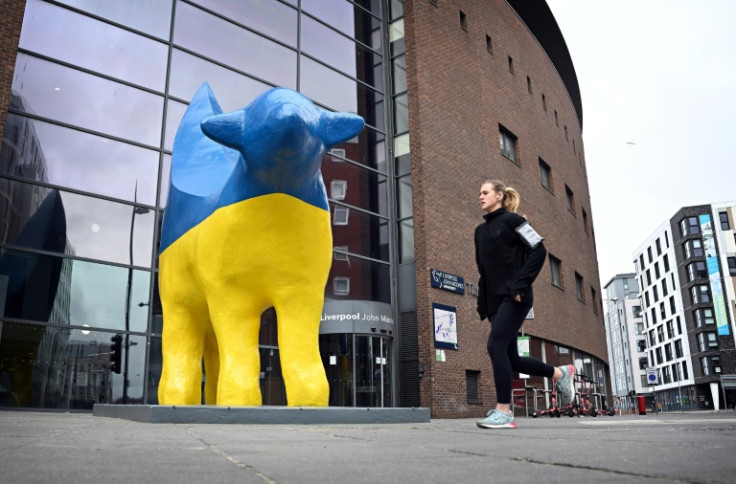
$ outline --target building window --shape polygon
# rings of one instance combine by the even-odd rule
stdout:
[[[699,239],[694,239],[686,242],[683,247],[685,259],[696,257],[703,257],[704,253],[701,240]]]
[[[636,318],[641,318],[642,310],[641,306],[637,305],[632,307],[633,317]]]
[[[727,258],[727,262],[730,276],[736,276],[736,257],[730,256],[728,257]]]
[[[656,360],[656,364],[660,366],[663,362],[661,347],[659,347],[655,349]]]
[[[334,295],[344,296],[349,295],[350,291],[350,279],[347,277],[333,277],[333,291]]]
[[[334,247],[333,251],[334,255],[334,260],[345,261],[349,263],[348,246],[346,245],[339,245]]]
[[[568,134],[567,126],[565,124],[564,128],[565,140],[568,141],[569,141]]]
[[[350,209],[346,207],[340,206],[335,206],[333,213],[333,225],[339,226],[343,226],[348,225],[348,222]]]
[[[563,285],[561,271],[561,261],[555,257],[550,254],[549,257],[549,263],[551,275],[551,282],[555,287],[563,288]]]
[[[719,212],[719,218],[722,231],[723,230],[730,230],[730,224],[727,212]]]
[[[556,110],[554,112],[555,123],[557,127],[559,127],[559,123],[558,114]]]
[[[669,263],[668,256],[666,253],[663,257],[663,264],[665,273],[668,272],[669,272],[670,268]]]
[[[680,225],[681,231],[681,235],[684,237],[688,235],[695,235],[700,233],[700,226],[697,217],[688,217],[681,220]]]
[[[639,360],[639,369],[642,370],[646,370],[648,367],[648,358],[646,357],[640,357]]]
[[[710,375],[721,374],[720,356],[707,356],[702,358],[701,357],[701,362],[703,370],[703,375]]]
[[[463,30],[467,31],[467,20],[466,15],[463,11],[459,11],[459,13],[460,25]]]
[[[597,295],[596,291],[592,286],[590,287],[591,291],[591,303],[593,307],[594,314],[598,314]]]
[[[588,218],[587,213],[584,208],[582,210],[581,208],[583,221],[584,232],[589,236],[588,229]]]
[[[565,186],[566,197],[567,207],[568,209],[571,213],[575,214],[575,210],[574,195],[573,191],[566,185]]]
[[[696,327],[702,327],[708,325],[712,325],[715,323],[713,309],[711,308],[699,308],[694,311],[694,315],[695,319]]]
[[[486,47],[488,52],[492,54],[493,54],[492,38],[488,35],[486,35]]]
[[[552,191],[552,180],[551,169],[547,163],[541,158],[539,158],[540,175],[540,179],[542,186],[551,191]]]
[[[698,334],[698,340],[699,350],[702,352],[718,348],[718,344],[716,332],[703,332]]]
[[[705,303],[709,303],[711,300],[709,289],[707,285],[696,285],[691,288],[692,304]]]
[[[653,257],[652,250],[651,246],[647,248],[648,260],[650,264],[653,262]]]
[[[660,274],[659,265],[657,261],[654,265],[655,273],[655,280],[659,279],[661,276]]]
[[[346,154],[345,149],[339,148],[334,148],[329,151],[329,153],[331,156],[331,161],[334,162],[343,162],[345,158]]]
[[[671,296],[669,299],[670,311],[671,314],[675,314],[676,310],[676,305],[674,296]]]
[[[697,279],[706,278],[708,277],[706,267],[706,263],[703,261],[697,261],[687,265],[688,275],[688,281],[691,282]]]
[[[683,356],[682,341],[679,339],[674,342],[675,353],[675,357],[678,358],[684,357]]]
[[[644,324],[642,323],[635,323],[635,334],[638,335],[644,335]],[[645,340],[638,340],[641,341],[645,346]],[[638,350],[643,352],[643,349]]]
[[[658,237],[655,242],[657,254],[658,256],[662,254],[662,252],[660,240]]]
[[[576,271],[575,274],[576,292],[577,298],[581,301],[585,301],[584,297],[583,286],[583,277],[579,274]]]
[[[527,83],[528,91],[529,93],[533,93],[532,84],[530,77],[531,76],[527,76]]]
[[[474,370],[466,370],[466,393],[467,403],[474,404],[481,403],[478,392],[480,371]]]
[[[516,152],[516,147],[517,137],[505,128],[499,124],[499,132],[500,148],[501,152],[505,157],[509,159],[515,163],[518,163]]]
[[[509,72],[513,74],[514,74],[514,62],[512,57],[510,56],[508,56],[508,64]]]
[[[542,102],[544,111],[547,111],[547,105],[545,93],[541,95],[542,99]]]
[[[347,184],[347,180],[332,180],[330,184],[330,190],[331,198],[338,200],[344,200],[346,195]]]

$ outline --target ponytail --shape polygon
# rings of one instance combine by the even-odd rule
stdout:
[[[514,188],[506,186],[503,182],[496,180],[486,180],[484,184],[492,184],[495,190],[503,194],[503,207],[510,212],[517,212],[520,201],[520,195]]]

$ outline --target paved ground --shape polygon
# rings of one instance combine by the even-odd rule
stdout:
[[[484,430],[476,428],[473,420],[434,420],[428,423],[361,425],[154,424],[74,413],[0,411],[0,482],[7,483],[275,483],[511,483],[607,483],[611,482],[678,483],[736,483],[736,415],[732,412],[696,412],[572,418],[517,419],[517,430]]]

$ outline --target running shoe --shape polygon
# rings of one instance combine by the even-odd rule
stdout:
[[[558,397],[558,405],[561,407],[567,407],[572,401],[575,393],[574,384],[575,367],[571,365],[567,365],[559,367],[562,373],[562,377],[555,383],[555,386]]]
[[[497,410],[492,410],[485,419],[476,422],[476,425],[481,428],[494,429],[499,429],[503,428],[514,429],[516,428],[513,413],[507,413]]]

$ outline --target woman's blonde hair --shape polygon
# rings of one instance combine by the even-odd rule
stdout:
[[[502,182],[498,180],[487,180],[482,184],[491,184],[496,191],[503,194],[503,207],[510,212],[516,212],[520,202],[520,197],[518,192],[513,187],[508,187]]]

